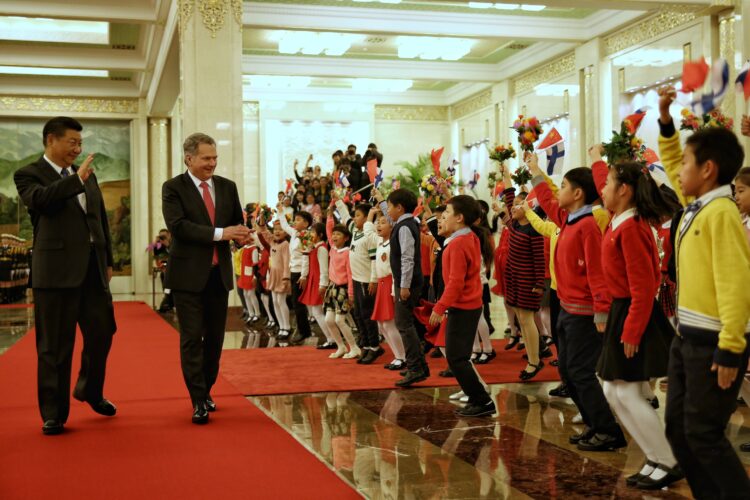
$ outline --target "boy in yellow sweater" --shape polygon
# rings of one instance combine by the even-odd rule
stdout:
[[[744,153],[735,135],[730,130],[714,128],[699,131],[688,138],[679,175],[680,189],[685,200],[695,199],[675,221],[671,229],[675,237],[675,252],[677,271],[677,303],[678,331],[670,350],[666,415],[666,434],[680,467],[684,472],[695,498],[750,498],[750,482],[742,464],[725,435],[725,428],[736,407],[737,396],[748,361],[747,336],[750,332],[750,253],[737,208],[731,196],[731,182],[742,165]],[[661,113],[660,124],[665,126],[671,119],[667,113]]]

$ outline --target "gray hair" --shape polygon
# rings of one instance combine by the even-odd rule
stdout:
[[[216,143],[214,139],[206,134],[202,133],[194,133],[186,138],[183,144],[183,149],[184,155],[189,155],[193,156],[196,155],[200,144],[207,144],[212,146],[216,146]]]

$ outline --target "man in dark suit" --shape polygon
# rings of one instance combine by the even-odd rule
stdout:
[[[217,164],[216,142],[206,134],[196,133],[188,137],[183,144],[186,172],[164,183],[162,189],[163,216],[172,236],[165,284],[172,292],[180,328],[180,350],[182,371],[193,405],[192,422],[199,424],[208,423],[208,411],[215,411],[216,407],[210,393],[218,375],[220,357],[224,338],[229,292],[233,287],[233,273],[229,242],[233,239],[244,245],[251,233],[243,223],[243,213],[235,183],[225,178],[213,175]]]
[[[19,194],[30,214],[33,226],[32,283],[35,306],[35,321],[38,362],[38,398],[43,424],[43,433],[49,435],[61,433],[69,415],[69,398],[72,357],[77,323],[84,337],[80,373],[72,396],[87,403],[98,413],[114,417],[117,408],[103,396],[106,362],[116,328],[109,284],[113,260],[109,227],[102,195],[91,166],[94,155],[90,154],[80,167],[72,164],[82,151],[81,124],[72,118],[58,117],[46,122],[43,131],[44,155],[36,162],[22,168],[15,173],[14,180]]]

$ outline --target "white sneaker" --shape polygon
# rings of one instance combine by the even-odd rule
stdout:
[[[356,348],[349,351],[349,353],[345,354],[342,359],[350,359],[359,358],[362,354],[360,349]]]
[[[337,350],[329,355],[329,358],[333,359],[340,358],[345,355],[346,351],[342,348],[338,348]]]
[[[464,393],[463,391],[459,391],[449,396],[449,400],[459,400],[466,395]]]
[[[579,424],[583,423],[582,415],[579,412],[578,414],[574,416],[571,420],[571,423],[575,424]]]

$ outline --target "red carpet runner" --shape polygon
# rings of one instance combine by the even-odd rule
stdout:
[[[212,392],[218,407],[207,426],[197,426],[190,423],[191,408],[180,370],[178,337],[172,328],[143,303],[117,303],[115,309],[119,328],[110,357],[105,395],[118,406],[118,415],[112,418],[98,416],[88,406],[73,400],[65,435],[43,437],[36,399],[36,365],[33,331],[0,357],[0,498],[5,499],[101,499],[296,498],[360,498],[357,494],[289,435],[221,378]],[[79,336],[75,350],[80,353],[81,341]],[[76,374],[79,361],[75,358],[73,367]]]
[[[319,350],[308,346],[302,347],[263,349],[225,350],[222,356],[221,374],[244,395],[261,395],[384,389],[391,389],[400,377],[398,372],[386,370],[382,366],[393,359],[390,349],[372,365],[357,365],[355,360],[327,359],[332,350]],[[527,364],[522,358],[523,352],[514,350],[504,351],[505,341],[492,341],[498,357],[487,364],[476,367],[486,383],[507,383],[520,382],[519,373]],[[427,356],[432,376],[414,387],[436,387],[457,385],[456,379],[439,377],[437,373],[448,368],[445,358],[432,359]],[[547,358],[545,368],[531,381],[536,382],[559,380],[557,368],[549,365],[551,358]]]

